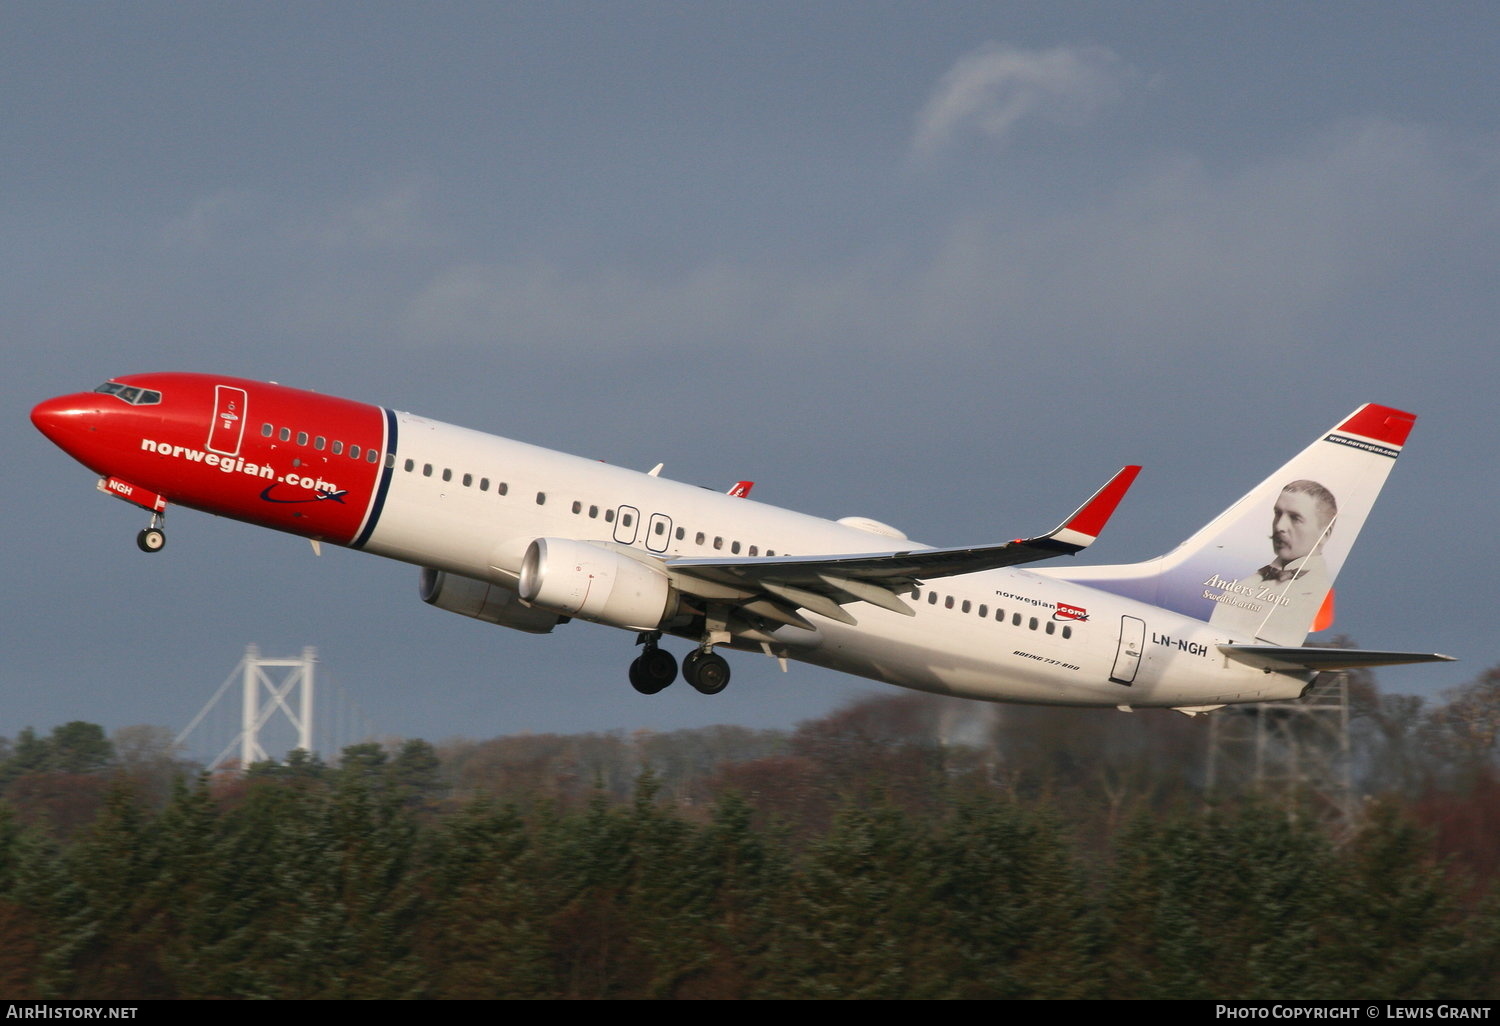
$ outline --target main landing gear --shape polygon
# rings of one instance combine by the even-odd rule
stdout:
[[[638,692],[648,695],[659,693],[675,681],[678,673],[677,662],[671,653],[658,647],[661,632],[649,632],[641,635],[637,643],[644,646],[644,652],[629,665],[629,682]],[[726,688],[730,679],[730,668],[726,660],[706,645],[685,656],[682,666],[682,675],[690,686],[704,695],[717,695]]]
[[[136,540],[137,545],[143,552],[152,553],[160,551],[165,546],[164,521],[163,513],[155,512],[149,526],[138,533]]]
[[[658,647],[659,631],[642,635],[637,643],[645,646],[643,653],[632,662],[629,669],[629,681],[640,694],[653,695],[663,690],[676,680],[678,669],[676,659],[671,653]]]
[[[726,688],[730,679],[730,667],[723,657],[705,648],[699,648],[688,655],[684,660],[682,670],[684,678],[695,689],[704,695],[717,695]]]

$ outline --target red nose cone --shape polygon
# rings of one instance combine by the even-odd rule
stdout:
[[[79,447],[96,427],[94,417],[98,412],[98,404],[92,392],[58,397],[46,400],[36,405],[31,412],[31,421],[46,437],[69,453],[76,455]]]
[[[31,412],[32,423],[47,437],[56,442],[64,424],[68,421],[74,405],[68,397],[58,397],[43,401],[35,406]]]

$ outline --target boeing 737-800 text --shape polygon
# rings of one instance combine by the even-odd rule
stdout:
[[[116,377],[93,391],[49,399],[34,408],[31,419],[46,436],[100,477],[99,488],[151,512],[137,543],[149,553],[164,547],[163,516],[171,503],[421,566],[421,597],[439,608],[535,634],[579,618],[635,632],[642,647],[628,674],[638,692],[655,694],[677,679],[678,660],[659,643],[665,634],[690,640],[681,675],[701,693],[721,692],[731,672],[719,648],[758,650],[780,661],[799,660],[910,688],[976,699],[1085,706],[1169,707],[1195,713],[1227,704],[1296,698],[1320,670],[1448,658],[1432,654],[1303,647],[1306,634],[1331,622],[1333,582],[1416,418],[1373,403],[1360,407],[1168,555],[1119,566],[1020,569],[1021,565],[1079,552],[1094,541],[1139,470],[1126,466],[1058,527],[1041,536],[967,548],[929,548],[886,525],[860,518],[828,521],[748,500],[749,481],[722,493],[597,462],[385,408],[262,382],[201,374],[161,373]]]

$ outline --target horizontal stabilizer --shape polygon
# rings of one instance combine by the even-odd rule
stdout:
[[[1270,671],[1323,671],[1364,667],[1447,661],[1454,661],[1454,657],[1439,654],[1314,647],[1254,645],[1219,645],[1218,649],[1231,659]]]

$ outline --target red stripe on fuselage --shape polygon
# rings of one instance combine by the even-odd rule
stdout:
[[[121,376],[112,380],[162,393],[161,403],[135,407],[104,393],[83,393],[47,402],[47,421],[64,427],[49,429],[34,415],[51,439],[89,468],[162,493],[171,503],[293,533],[347,545],[357,536],[373,500],[385,459],[385,415],[379,407],[268,383],[200,374],[163,373]],[[225,395],[243,404],[237,454],[223,454]],[[367,458],[373,448],[378,461]]]

